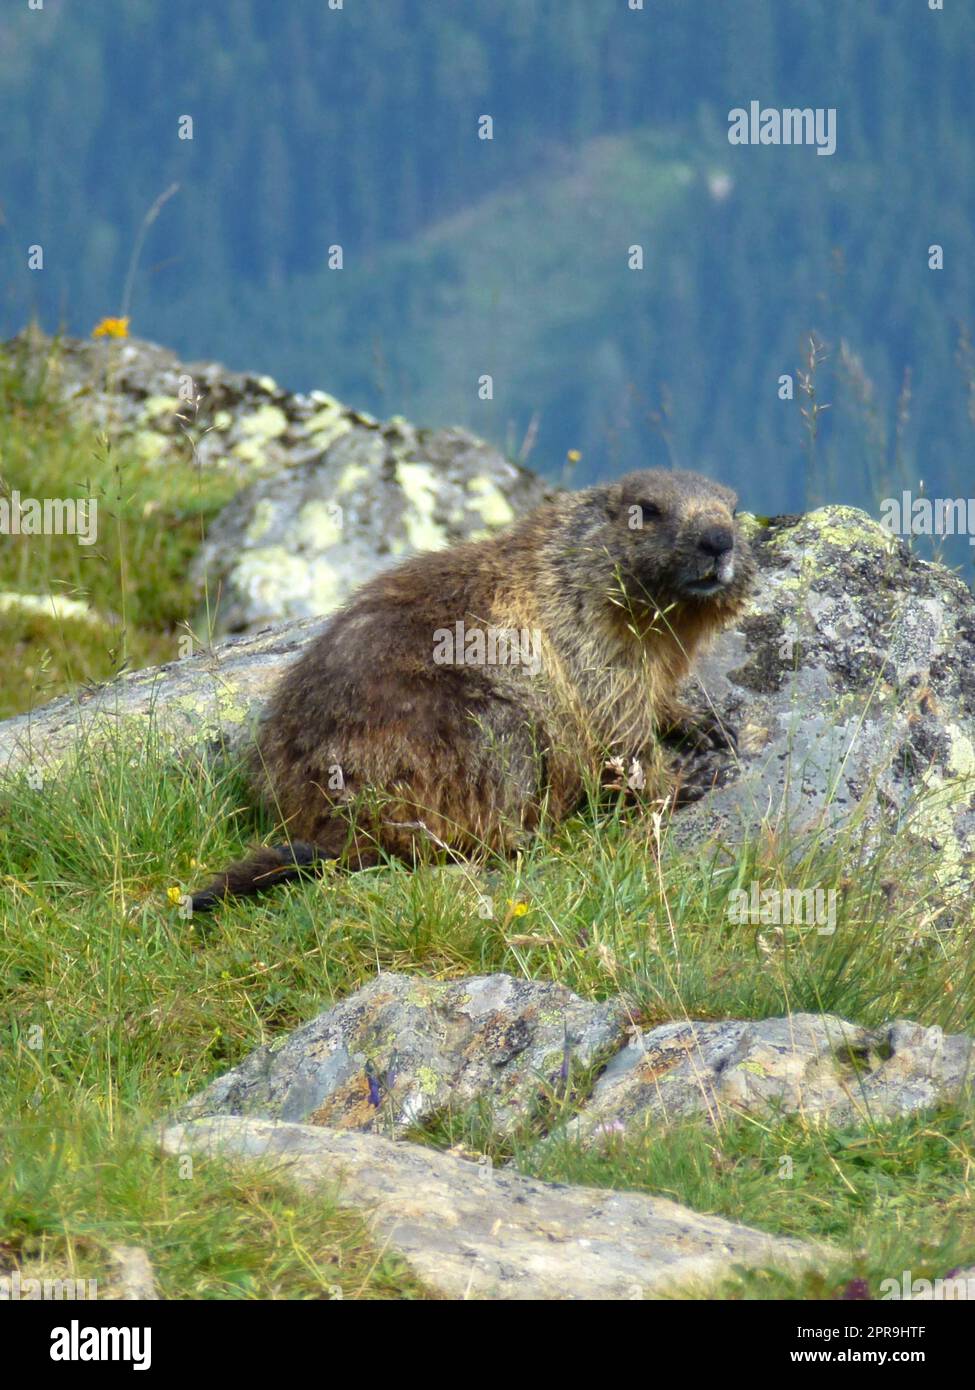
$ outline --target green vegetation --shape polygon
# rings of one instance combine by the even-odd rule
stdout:
[[[761,1271],[728,1282],[722,1292],[729,1298],[835,1298],[854,1280],[863,1280],[874,1299],[881,1294],[883,1281],[909,1270],[915,1278],[938,1278],[971,1262],[975,1246],[972,1175],[975,1156],[975,1114],[954,1107],[940,1113],[859,1130],[833,1130],[799,1118],[784,1121],[738,1120],[725,1126],[718,1135],[699,1121],[642,1139],[610,1138],[596,1153],[581,1153],[575,1145],[559,1144],[519,1166],[545,1180],[644,1190],[780,1234],[830,1241],[844,1254],[833,1267],[796,1277]]]
[[[32,370],[24,353],[0,348],[0,496],[17,491],[23,497],[76,497],[98,501],[98,543],[83,546],[74,535],[4,536],[0,550],[0,644],[5,655],[0,695],[0,717],[33,707],[83,683],[110,678],[120,671],[174,660],[179,654],[177,642],[196,605],[186,573],[207,521],[233,496],[234,484],[225,476],[195,468],[189,442],[185,459],[161,469],[113,446],[111,434],[87,426],[56,400],[46,373]],[[49,605],[51,596],[82,606],[62,617]],[[45,601],[28,607],[1,597],[19,592]]]
[[[20,1268],[22,1278],[97,1280],[99,1297],[109,1291],[113,1276],[110,1248],[135,1242],[148,1246],[160,1296],[167,1299],[264,1299],[415,1298],[428,1296],[397,1257],[376,1249],[360,1220],[336,1207],[327,1197],[299,1199],[285,1183],[252,1170],[245,1174],[216,1162],[195,1165],[191,1178],[180,1173],[177,1160],[160,1161],[129,1127],[108,1124],[98,1096],[69,1097],[67,1089],[59,1104],[39,1105],[33,1118],[0,1137],[0,1149],[5,1169],[0,1217],[0,1269]]]
[[[346,1292],[407,1294],[413,1286],[351,1234],[348,1218],[272,1182],[233,1183],[221,1168],[202,1165],[203,1178],[180,1181],[175,1161],[148,1157],[137,1146],[141,1130],[262,1042],[281,1035],[386,968],[442,977],[497,970],[562,981],[588,998],[623,993],[640,1024],[678,1016],[761,1016],[803,1009],[833,1011],[867,1024],[905,1015],[954,1030],[975,1027],[973,964],[964,931],[906,930],[890,889],[890,862],[864,859],[851,877],[838,867],[856,848],[812,855],[788,881],[837,885],[842,907],[834,936],[729,925],[726,898],[741,876],[782,874],[781,846],[755,846],[762,863],[717,852],[710,862],[658,850],[644,826],[621,815],[581,816],[523,858],[486,872],[389,868],[302,884],[255,905],[227,906],[211,920],[185,921],[167,899],[269,826],[253,823],[237,776],[188,762],[176,768],[150,740],[89,756],[65,779],[34,791],[25,781],[5,791],[0,816],[0,874],[6,902],[0,947],[0,1043],[8,1060],[0,1085],[4,1126],[0,1228],[24,1259],[70,1260],[81,1270],[118,1239],[145,1244],[172,1296],[322,1296],[336,1283]],[[849,1255],[822,1295],[853,1277],[887,1278],[892,1268],[942,1272],[975,1254],[972,1196],[975,1132],[969,1109],[955,1108],[855,1134],[833,1133],[804,1121],[730,1122],[716,1134],[699,1123],[588,1155],[559,1140],[536,1144],[559,1118],[555,1109],[512,1142],[497,1143],[483,1117],[444,1116],[425,1138],[507,1157],[539,1176],[659,1192],[773,1230],[828,1237]],[[497,906],[488,920],[477,910],[483,893]],[[781,1156],[793,1158],[793,1177],[780,1177]],[[786,1285],[756,1281],[757,1292],[781,1292]],[[911,891],[924,895],[916,869]]]

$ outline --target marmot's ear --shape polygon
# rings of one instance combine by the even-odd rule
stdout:
[[[605,512],[608,519],[615,522],[621,514],[623,490],[619,484],[613,484],[606,489],[605,502]]]

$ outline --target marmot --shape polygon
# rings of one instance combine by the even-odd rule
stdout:
[[[228,869],[192,898],[195,911],[210,909],[221,897],[248,895],[309,872],[331,860],[351,869],[372,866],[386,855],[415,860],[423,843],[451,856],[512,851],[527,835],[574,812],[607,764],[640,765],[648,795],[674,795],[677,778],[662,742],[680,735],[704,746],[735,745],[734,735],[712,718],[695,719],[677,695],[696,649],[743,610],[755,565],[735,519],[735,493],[694,472],[646,470],[576,492],[563,492],[496,536],[416,556],[366,582],[284,675],[273,695],[257,739],[252,766],[256,790],[287,828],[291,843],[263,848]]]

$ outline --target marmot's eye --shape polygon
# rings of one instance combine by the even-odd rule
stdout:
[[[662,515],[662,511],[658,505],[649,501],[642,501],[637,504],[640,509],[644,519],[659,519]]]

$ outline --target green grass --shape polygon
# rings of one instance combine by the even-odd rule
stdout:
[[[186,1183],[138,1146],[139,1132],[261,1043],[279,1036],[387,968],[443,977],[495,970],[563,981],[587,998],[622,993],[643,1025],[676,1016],[760,1016],[820,1008],[869,1024],[904,1015],[955,1030],[974,1026],[970,934],[960,929],[916,939],[890,901],[886,863],[867,862],[845,892],[844,913],[833,937],[799,929],[782,935],[726,922],[727,893],[741,872],[724,856],[691,860],[665,850],[658,868],[641,823],[620,815],[581,817],[513,863],[484,872],[390,867],[286,888],[259,903],[227,905],[213,919],[184,920],[166,898],[168,888],[193,883],[259,832],[237,776],[191,761],[173,765],[151,739],[89,755],[63,780],[35,792],[23,781],[7,788],[0,813],[0,872],[6,903],[0,946],[0,1111],[5,1117],[0,1229],[23,1250],[98,1251],[111,1241],[146,1244],[168,1291],[226,1296],[322,1296],[313,1236],[338,1253],[326,1282],[365,1293],[409,1296],[414,1284],[348,1235],[350,1218],[257,1177],[238,1186],[216,1165]],[[855,1277],[940,1272],[975,1256],[972,1198],[975,1146],[971,1112],[955,1107],[858,1134],[835,1133],[799,1122],[730,1121],[718,1135],[695,1123],[592,1153],[562,1141],[537,1142],[558,1115],[531,1122],[513,1141],[498,1142],[483,1116],[443,1116],[424,1141],[464,1145],[548,1178],[658,1192],[770,1230],[831,1239],[845,1252],[846,1263],[829,1288]],[[749,1290],[809,1297],[811,1285],[751,1279]],[[803,868],[811,883],[832,870],[825,851]],[[778,1176],[782,1154],[793,1158],[793,1177]],[[484,895],[495,905],[492,919],[478,914]]]
[[[667,1132],[633,1138],[610,1136],[598,1150],[587,1152],[572,1143],[559,1142],[519,1157],[521,1170],[547,1180],[647,1191],[778,1234],[830,1242],[840,1257],[822,1270],[794,1276],[759,1271],[728,1285],[730,1297],[813,1298],[834,1297],[855,1279],[864,1280],[875,1298],[884,1280],[910,1270],[914,1278],[944,1277],[951,1269],[971,1264],[975,1248],[975,1108],[948,1107],[937,1113],[860,1130],[834,1130],[799,1117],[777,1120],[737,1119],[717,1133],[702,1122],[686,1123]]]
[[[196,884],[272,826],[251,812],[246,787],[233,768],[170,758],[152,737],[86,752],[63,776],[36,789],[21,780],[0,789],[0,1268],[107,1280],[108,1248],[117,1243],[146,1246],[165,1297],[425,1297],[395,1257],[375,1248],[358,1219],[269,1175],[198,1161],[190,1177],[144,1144],[145,1129],[261,1043],[283,1035],[387,968],[443,978],[493,971],[561,981],[589,1000],[621,994],[641,1026],[677,1017],[761,1017],[802,1010],[834,1012],[866,1026],[903,1016],[954,1031],[975,1030],[971,907],[946,931],[934,916],[931,872],[899,838],[868,854],[856,827],[835,845],[790,845],[768,833],[743,847],[682,855],[637,816],[610,808],[581,815],[514,861],[484,870],[386,867],[285,888],[258,903],[226,905],[212,919],[184,920],[166,895]],[[587,1151],[557,1135],[562,1102],[554,1098],[512,1138],[499,1139],[483,1111],[440,1115],[415,1138],[440,1146],[460,1145],[544,1178],[653,1192],[775,1232],[832,1241],[841,1253],[834,1268],[801,1278],[753,1275],[728,1287],[728,1297],[832,1297],[854,1278],[933,1277],[975,1259],[973,1111],[964,1105],[857,1131],[834,1131],[796,1119],[684,1123],[664,1133],[624,1136]],[[119,466],[125,481],[101,561],[82,564],[71,537],[0,552],[0,585],[30,592],[81,591],[99,612],[126,612],[126,650],[132,663],[170,658],[178,624],[190,610],[184,568],[215,495],[188,464],[181,480]],[[6,483],[38,496],[89,468],[110,494],[116,462],[10,365],[0,377],[1,466]],[[10,710],[116,668],[120,657],[96,635],[19,629],[3,697]],[[837,931],[735,925],[727,915],[730,892],[757,879],[764,886],[837,888]],[[594,1077],[577,1077],[569,1111]]]
[[[5,656],[0,694],[0,718],[40,704],[84,682],[108,679],[127,666],[135,668],[177,659],[179,637],[199,604],[185,575],[208,521],[233,495],[232,479],[196,467],[189,442],[183,457],[160,466],[147,463],[114,443],[111,435],[84,425],[54,397],[47,365],[0,346],[0,496],[19,490],[22,497],[96,498],[99,534],[94,545],[81,545],[74,535],[0,537],[0,591],[71,598],[89,605],[94,621],[63,620],[14,608],[0,609],[0,644]]]
[[[187,1167],[185,1158],[158,1159],[130,1127],[108,1126],[99,1096],[87,1089],[49,1105],[38,1101],[34,1115],[0,1142],[5,1170],[2,1224],[0,1228],[0,1269],[20,1268],[22,1277],[96,1279],[101,1297],[112,1285],[111,1246],[138,1244],[148,1247],[160,1296],[169,1299],[285,1298],[289,1299],[412,1298],[428,1296],[395,1254],[376,1248],[359,1217],[335,1206],[326,1196],[299,1198],[283,1181],[254,1169],[230,1169],[216,1161]]]

